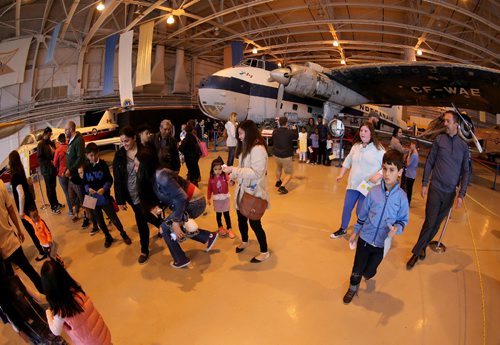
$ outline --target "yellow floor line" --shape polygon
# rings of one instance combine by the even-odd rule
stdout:
[[[470,199],[489,212],[493,215],[500,218],[500,215],[491,210],[481,203],[468,194],[466,194],[466,197],[470,198]]]
[[[479,260],[477,247],[474,236],[466,203],[464,202],[467,220],[470,232],[473,245],[475,258],[479,279],[481,295],[481,300],[483,320],[483,345],[486,345],[486,315],[485,298],[483,282],[481,270]]]

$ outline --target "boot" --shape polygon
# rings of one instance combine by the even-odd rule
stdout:
[[[355,294],[356,295],[357,295],[357,291],[359,287],[359,283],[358,285],[350,285],[349,289],[348,290],[344,296],[343,299],[344,304],[349,304],[352,300]]]

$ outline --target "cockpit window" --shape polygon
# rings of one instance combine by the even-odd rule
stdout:
[[[266,70],[271,71],[277,68],[278,68],[277,64],[273,62],[269,61],[261,60],[262,59],[248,58],[250,59],[243,60],[240,64],[240,66],[247,66],[265,69]]]

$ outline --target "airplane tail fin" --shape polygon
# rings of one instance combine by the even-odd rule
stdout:
[[[116,124],[115,117],[113,113],[108,110],[106,110],[97,126],[103,126],[109,124]]]

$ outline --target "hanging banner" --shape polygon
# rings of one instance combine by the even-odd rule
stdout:
[[[115,49],[119,38],[118,34],[116,34],[106,39],[105,50],[104,74],[103,91],[103,95],[112,94],[114,90],[113,86],[114,76]]]
[[[17,84],[24,82],[24,76],[27,58],[31,42],[31,38],[22,39],[5,42],[0,43],[0,88],[5,86]]]
[[[131,30],[127,32],[120,35],[119,46],[119,83],[120,101],[122,107],[129,107],[134,104],[133,99],[132,74],[132,55],[133,35],[133,31]]]
[[[53,60],[54,56],[55,49],[57,44],[57,41],[61,26],[61,23],[58,23],[55,27],[52,33],[51,39],[49,43],[47,54],[45,61],[45,65],[49,63]]]
[[[231,46],[226,46],[225,48],[224,46],[224,50],[223,54],[224,54],[223,58],[224,64],[224,68],[228,68],[233,67],[232,62],[232,50]]]
[[[177,93],[189,93],[189,85],[186,74],[184,64],[184,49],[176,49],[176,60],[174,76],[174,80],[172,93],[176,94]]]
[[[231,41],[232,53],[232,65],[234,66],[238,64],[242,61],[243,57],[243,42],[241,41],[233,41],[232,43]]]
[[[140,26],[139,37],[139,41],[137,58],[136,73],[136,86],[146,85],[151,83],[151,66],[152,44],[154,24],[154,20]]]

